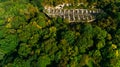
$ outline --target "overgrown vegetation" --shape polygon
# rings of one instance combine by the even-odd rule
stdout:
[[[97,20],[91,23],[69,23],[61,18],[50,18],[45,15],[42,11],[44,9],[41,3],[44,3],[40,0],[10,0],[0,0],[0,67],[120,67],[120,37],[120,4],[119,0],[114,1],[110,0],[103,0],[99,1],[95,0],[89,1],[90,0],[85,1],[92,6],[92,3],[96,4],[96,7],[101,9],[104,10],[105,14],[102,14],[98,16]],[[43,2],[46,3],[50,3],[55,4],[59,3],[59,1],[53,0],[43,0],[47,2]],[[75,1],[73,2],[78,2],[79,0],[77,1],[73,0]],[[65,2],[63,1],[61,0],[61,2]]]

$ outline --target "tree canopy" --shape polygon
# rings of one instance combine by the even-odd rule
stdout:
[[[120,1],[118,0],[99,0],[101,1],[93,0],[59,0],[61,1],[53,0],[4,0],[0,0],[0,67],[120,67],[120,37],[120,21],[119,23],[120,17]],[[100,14],[95,21],[94,21],[90,23],[84,22],[86,23],[70,23],[65,19],[59,17],[51,18],[46,15],[43,11],[44,10],[44,6],[43,5],[55,5],[63,3],[72,3],[75,8],[74,4],[82,2],[86,4],[89,9],[88,5],[93,6],[97,6],[95,7],[104,10],[104,14]]]

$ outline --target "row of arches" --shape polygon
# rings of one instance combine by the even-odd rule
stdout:
[[[95,18],[96,14],[101,13],[101,10],[99,9],[94,10],[82,9],[48,9],[46,10],[45,10],[47,15],[51,17],[57,17],[58,16],[62,18],[70,20],[68,21],[71,22],[78,22],[83,21],[81,22],[86,21],[90,22],[91,20],[95,20]]]

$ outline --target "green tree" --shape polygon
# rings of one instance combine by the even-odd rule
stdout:
[[[50,58],[46,55],[44,56],[40,56],[38,59],[38,64],[37,62],[38,67],[45,67],[50,64]]]

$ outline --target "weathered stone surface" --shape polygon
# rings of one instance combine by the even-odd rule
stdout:
[[[99,9],[94,10],[82,9],[46,9],[45,12],[48,16],[53,17],[57,17],[58,16],[62,18],[70,20],[68,21],[70,22],[91,22],[95,20],[97,14],[103,12]]]

